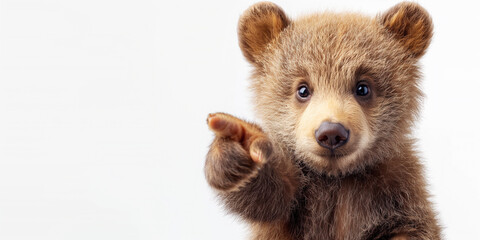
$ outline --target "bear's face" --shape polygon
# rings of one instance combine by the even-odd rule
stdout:
[[[272,139],[283,146],[295,157],[321,172],[333,175],[339,175],[354,172],[388,157],[392,153],[399,149],[399,144],[405,141],[412,121],[416,114],[421,93],[417,86],[419,72],[416,65],[419,57],[424,53],[430,41],[432,29],[430,18],[424,10],[417,5],[409,3],[400,4],[375,19],[356,14],[344,14],[322,13],[301,18],[293,22],[288,19],[280,8],[275,5],[267,3],[261,3],[251,7],[241,18],[239,26],[240,45],[245,55],[254,65],[253,85],[257,114],[262,118],[265,129]]]

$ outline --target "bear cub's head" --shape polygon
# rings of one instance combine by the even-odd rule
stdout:
[[[241,50],[253,67],[252,86],[257,113],[267,134],[289,154],[321,173],[337,176],[356,172],[395,156],[399,156],[411,142],[409,135],[412,122],[416,118],[421,92],[418,86],[419,75],[418,60],[425,52],[431,40],[433,27],[430,16],[421,6],[410,2],[401,3],[374,18],[354,13],[318,13],[291,20],[280,7],[272,3],[262,2],[251,6],[240,18],[238,31]]]

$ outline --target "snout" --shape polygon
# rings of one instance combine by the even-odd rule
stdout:
[[[342,124],[338,123],[327,122],[323,122],[318,129],[315,130],[315,134],[316,140],[319,145],[332,151],[337,148],[347,143],[349,139],[349,131]]]

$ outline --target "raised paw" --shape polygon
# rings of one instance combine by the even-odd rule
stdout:
[[[237,189],[258,173],[258,171],[266,161],[271,152],[271,144],[259,127],[251,123],[246,122],[230,115],[222,113],[217,113],[208,115],[207,123],[210,129],[214,132],[216,136],[207,155],[207,159],[205,167],[205,172],[207,179],[211,186],[217,189],[225,191]]]
[[[255,162],[261,162],[263,154],[259,148],[252,146],[256,146],[255,142],[265,142],[266,138],[265,136],[259,127],[253,124],[249,123],[225,113],[217,113],[213,114],[209,114],[207,119],[207,123],[210,129],[215,133],[217,137],[237,142],[242,146],[244,150],[250,154],[251,159]]]

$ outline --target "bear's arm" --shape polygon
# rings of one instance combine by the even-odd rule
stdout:
[[[230,211],[238,214],[248,220],[267,222],[288,218],[298,183],[299,170],[290,159],[283,157],[280,150],[275,148],[272,143],[258,126],[233,117],[229,115],[218,113],[208,119],[210,128],[215,132],[216,136],[207,155],[205,170],[207,180],[212,187],[217,190],[219,196]]]

